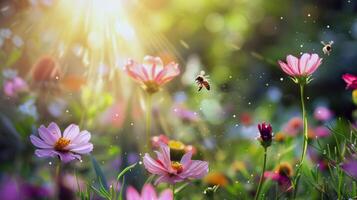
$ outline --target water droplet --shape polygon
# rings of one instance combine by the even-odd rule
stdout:
[[[236,115],[234,113],[233,118],[236,118]]]
[[[280,18],[280,20],[283,20],[284,19],[282,15]]]
[[[139,165],[142,165],[143,164],[142,161],[139,161]]]
[[[129,124],[132,126],[135,124],[132,122]]]
[[[309,12],[307,16],[310,17],[311,17],[311,14]]]
[[[281,76],[280,81],[283,81],[285,79],[282,77]]]
[[[47,163],[50,165],[52,165],[52,162]]]
[[[330,27],[330,25],[327,25],[326,28],[329,29]]]
[[[66,113],[69,113],[69,110],[66,110]]]
[[[302,45],[301,43],[300,48],[303,48],[303,44]]]

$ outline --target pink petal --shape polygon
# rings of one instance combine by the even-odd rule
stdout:
[[[167,169],[166,169],[159,163],[149,156],[150,155],[146,153],[143,159],[143,162],[145,167],[149,172],[153,174],[162,175],[167,173]]]
[[[139,82],[142,82],[146,80],[144,76],[142,74],[141,69],[143,66],[130,59],[129,59],[126,65],[125,66],[125,70],[129,76],[130,76],[135,80]]]
[[[168,189],[167,189],[163,191],[158,199],[159,200],[173,200],[173,195],[172,190]]]
[[[282,70],[287,74],[291,76],[294,76],[295,75],[292,70],[291,70],[287,64],[279,60],[278,62]]]
[[[311,56],[309,55],[311,54],[305,53],[304,53],[299,60],[299,64],[300,74],[304,74],[307,68],[307,64]]]
[[[151,72],[150,75],[150,80],[154,80],[156,76],[159,72],[163,70],[163,63],[161,59],[162,58],[150,56],[145,56],[144,58],[143,65],[146,70]]]
[[[79,127],[77,125],[73,124],[70,125],[65,129],[63,133],[63,137],[72,141],[74,139],[77,137],[80,131]]]
[[[40,148],[48,149],[52,149],[53,147],[46,143],[44,141],[37,137],[33,135],[31,135],[30,138],[32,144],[37,147]]]
[[[180,70],[177,63],[172,62],[170,63],[169,64],[165,66],[164,70],[165,70],[164,76],[162,77],[158,80],[159,84],[164,84],[168,82],[178,75],[180,74]]]
[[[127,189],[126,195],[126,199],[129,200],[142,200],[138,192],[131,186],[130,185]]]
[[[169,169],[171,168],[171,163],[165,162],[165,158],[164,158],[162,153],[157,151],[155,151],[155,152],[157,156],[157,158],[161,163],[164,167],[164,168]]]
[[[69,146],[68,149],[72,152],[74,152],[80,154],[86,154],[92,151],[93,149],[93,144],[89,143],[85,144],[81,144],[74,146]]]
[[[144,185],[144,186],[142,190],[142,199],[144,200],[148,199],[146,200],[157,200],[157,196],[155,191],[152,185],[148,184]]]
[[[192,152],[187,152],[189,153],[184,154],[180,162],[183,166],[183,168],[187,168],[191,163]]]
[[[161,144],[160,147],[162,154],[162,160],[159,161],[163,162],[164,166],[171,166],[170,152],[170,148],[166,145],[165,144]]]
[[[45,126],[41,125],[40,128],[38,128],[39,135],[44,142],[52,146],[58,141],[57,140],[56,135],[50,132]]]
[[[310,58],[307,62],[306,67],[306,71],[304,72],[308,74],[305,75],[311,75],[317,68],[319,64],[318,65],[320,58],[319,60],[319,56],[316,54],[312,54]]]
[[[189,167],[183,170],[183,171],[179,176],[183,178],[197,178],[195,179],[203,178],[208,172],[208,162],[195,160],[192,160],[192,162],[189,166]]]
[[[301,75],[298,68],[298,62],[299,62],[298,58],[294,57],[296,56],[288,55],[286,59],[287,61],[287,63],[289,67],[294,74],[295,75]]]

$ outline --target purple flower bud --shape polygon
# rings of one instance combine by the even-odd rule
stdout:
[[[264,121],[262,124],[258,124],[258,128],[260,133],[260,137],[259,139],[263,147],[266,148],[270,146],[271,144],[273,135],[272,134],[272,128],[270,124],[266,124]]]

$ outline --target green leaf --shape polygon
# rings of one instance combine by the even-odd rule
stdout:
[[[105,177],[103,172],[100,167],[96,159],[92,156],[91,157],[92,164],[96,174],[98,180],[103,187],[107,190],[108,190],[108,185]]]

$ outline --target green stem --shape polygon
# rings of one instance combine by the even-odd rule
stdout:
[[[172,186],[173,200],[175,200],[175,184],[172,185]]]
[[[302,111],[303,123],[303,149],[300,161],[297,168],[296,173],[294,184],[295,188],[294,191],[294,195],[293,196],[295,200],[296,196],[298,190],[298,186],[301,174],[300,173],[304,160],[306,154],[308,141],[308,125],[306,113],[304,98],[304,85],[302,84],[300,84],[300,94]]]
[[[152,109],[152,94],[148,94],[147,99],[146,116],[146,135],[147,147],[147,151],[149,151],[151,146],[151,125]]]
[[[257,191],[255,196],[255,200],[257,200],[259,197],[261,190],[264,178],[264,174],[266,169],[267,151],[267,149],[265,146],[264,151],[264,155],[263,168],[260,179]]]

